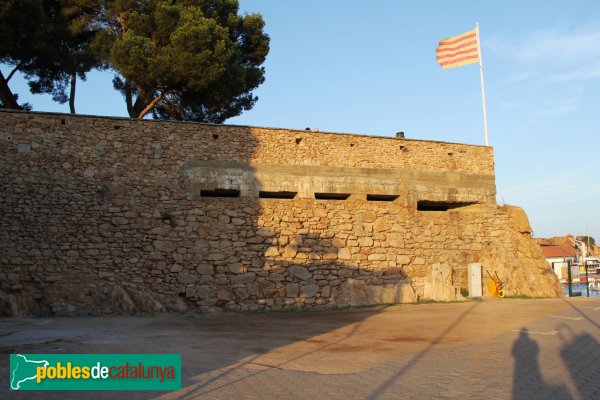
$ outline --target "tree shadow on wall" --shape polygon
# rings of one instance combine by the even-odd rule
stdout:
[[[251,128],[101,118],[93,119],[93,128],[78,116],[49,115],[45,124],[45,144],[10,165],[10,171],[29,175],[22,183],[10,174],[1,180],[6,196],[26,203],[29,214],[5,213],[6,226],[23,227],[10,238],[15,256],[31,266],[31,274],[22,282],[21,297],[43,298],[45,310],[77,314],[142,313],[163,311],[280,310],[310,306],[327,307],[339,298],[336,287],[351,278],[374,287],[386,283],[394,292],[394,283],[403,280],[399,270],[395,277],[362,270],[347,259],[348,239],[331,233],[341,220],[335,217],[336,200],[321,209],[327,215],[315,215],[315,200],[259,199],[259,191],[291,191],[291,187],[265,187],[256,176],[253,163],[277,164],[268,153],[284,148],[291,156],[285,162],[293,166],[295,152],[313,133],[267,132],[261,142]],[[131,331],[133,335],[153,335],[153,344],[136,343],[136,352],[170,351],[183,354],[183,386],[195,385],[197,376],[250,360],[263,353],[362,322],[379,311],[362,310],[345,313],[323,314],[226,315],[223,319],[201,315],[177,326],[148,322]],[[122,330],[118,322],[79,340],[91,352],[111,351],[111,346],[99,347],[95,344]],[[338,343],[334,340],[277,364],[281,369],[289,362]],[[203,341],[206,336],[224,339],[209,349]],[[36,353],[52,352],[51,344],[36,347]],[[349,340],[358,330],[354,327],[338,341]],[[147,398],[156,393],[135,392],[130,397]],[[61,392],[41,395],[45,398],[63,398]],[[173,344],[172,330],[184,332]],[[44,164],[43,172],[28,165]],[[303,153],[296,159],[308,159],[312,155]],[[302,210],[312,213],[308,221],[302,214]],[[345,222],[350,224],[355,216],[347,215]],[[403,295],[397,289],[391,298]],[[193,390],[205,388],[207,381]],[[212,356],[202,359],[205,352]]]

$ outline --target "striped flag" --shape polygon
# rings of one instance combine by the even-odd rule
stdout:
[[[443,69],[452,68],[473,63],[480,62],[480,58],[477,33],[477,29],[472,30],[457,36],[442,39],[436,49],[436,60]]]

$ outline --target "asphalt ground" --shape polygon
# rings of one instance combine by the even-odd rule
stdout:
[[[153,316],[0,319],[0,399],[339,399],[600,399],[600,298],[573,298],[569,299],[510,299],[375,307],[323,312],[183,314],[158,314]],[[150,391],[104,392],[58,391],[9,391],[9,357],[10,353],[176,353],[182,355],[182,389],[174,392]]]

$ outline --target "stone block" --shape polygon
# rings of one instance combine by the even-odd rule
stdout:
[[[275,236],[275,232],[273,230],[266,228],[261,228],[256,231],[256,235],[258,236],[265,237],[271,237]]]
[[[231,288],[227,287],[219,287],[217,291],[217,299],[220,300],[227,301],[231,301],[233,300],[235,296]]]
[[[244,284],[254,282],[256,279],[256,274],[252,272],[251,272],[243,274],[229,277],[232,284]]]
[[[287,269],[288,274],[293,277],[296,277],[302,280],[306,280],[312,277],[312,275],[305,267],[294,265],[296,266],[292,266]]]
[[[177,264],[173,264],[169,269],[170,272],[177,273],[182,271],[183,269],[183,267],[181,265]]]
[[[338,248],[342,248],[346,246],[346,240],[341,238],[334,238],[332,242],[332,246]]]
[[[299,291],[299,287],[298,283],[288,283],[286,286],[286,297],[288,297],[293,298],[298,297]]]
[[[318,285],[306,285],[301,287],[300,293],[300,297],[309,298],[313,297],[318,293],[319,289]]]
[[[218,218],[218,222],[224,224],[229,224],[231,222],[231,218],[229,216],[225,215],[219,215]]]
[[[157,240],[153,241],[154,248],[159,251],[166,252],[174,252],[177,248],[178,247],[176,242],[168,241]]]
[[[283,256],[289,259],[293,259],[296,255],[298,253],[298,249],[296,245],[290,244],[285,247],[283,252]]]
[[[340,248],[338,251],[337,258],[341,260],[349,260],[352,258],[352,254],[351,249],[347,248]]]
[[[196,269],[197,273],[203,275],[213,275],[214,273],[214,267],[211,265],[204,264],[196,266]]]
[[[210,286],[206,285],[197,285],[195,288],[195,292],[198,297],[204,299],[210,297]]]
[[[360,215],[362,221],[365,222],[372,222],[376,220],[377,218],[377,216],[375,212],[371,211],[366,211],[368,212],[365,212]]]
[[[230,265],[229,266],[229,272],[233,273],[234,274],[241,274],[247,272],[247,267],[240,263],[235,263]]]
[[[396,257],[396,263],[397,263],[401,265],[406,265],[410,264],[410,258],[409,256],[401,255]]]
[[[237,298],[237,300],[241,301],[246,300],[249,296],[246,287],[236,287],[235,289],[234,287],[234,292]]]
[[[362,247],[369,247],[373,246],[374,242],[372,238],[370,237],[361,237],[359,238],[358,239],[359,245]]]
[[[380,232],[387,231],[389,228],[387,222],[383,219],[378,219],[375,223],[373,228],[375,232]]]
[[[276,257],[280,255],[279,249],[276,247],[272,246],[268,248],[265,253],[265,257]]]
[[[271,273],[269,276],[269,280],[273,282],[280,282],[284,280],[285,279],[283,275],[284,274],[276,273]]]
[[[221,253],[213,253],[208,255],[208,260],[213,261],[222,261],[226,259],[226,255]]]
[[[429,300],[442,301],[451,301],[456,300],[456,289],[453,285],[453,270],[447,263],[437,263],[431,266],[431,272],[429,277],[425,280],[424,293],[424,298]]]
[[[188,273],[184,272],[182,272],[178,274],[178,282],[184,284],[191,284],[196,283],[197,279],[197,275],[195,274]]]

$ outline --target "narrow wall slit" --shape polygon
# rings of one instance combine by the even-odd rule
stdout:
[[[428,201],[422,200],[424,201],[418,201],[417,206],[417,211],[448,211],[454,209],[458,209],[478,204],[477,202],[455,202],[433,201]]]
[[[367,194],[367,201],[375,201],[392,202],[399,198],[399,195],[395,195],[375,194]]]
[[[272,199],[294,199],[298,192],[280,191],[276,192],[272,191],[259,191],[259,198]]]
[[[346,200],[351,195],[348,193],[315,193],[315,199],[320,200]]]
[[[211,190],[201,190],[199,194],[203,197],[240,197],[240,190],[232,189],[215,189]]]

